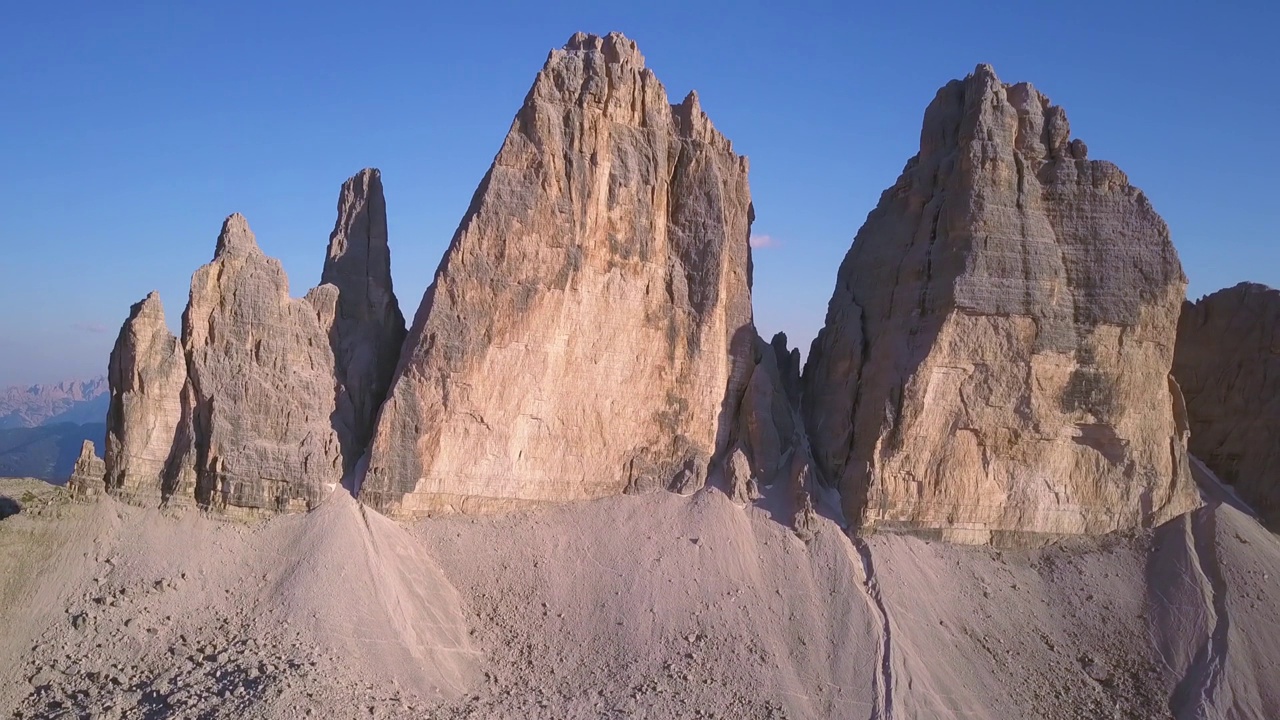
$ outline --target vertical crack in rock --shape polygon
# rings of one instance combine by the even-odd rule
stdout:
[[[392,386],[378,419],[359,491],[360,499],[378,510],[402,516],[496,510],[520,503],[579,499],[673,487],[685,492],[703,483],[710,463],[727,456],[751,366],[755,336],[750,304],[748,240],[752,215],[746,161],[710,123],[693,93],[674,106],[632,41],[616,33],[603,37],[579,33],[549,55],[462,221],[414,318]]]
[[[1176,426],[1169,376],[1178,311],[1186,283],[1166,226],[1145,197],[1114,164],[1089,160],[1083,142],[1070,140],[1066,114],[1028,84],[1003,85],[987,65],[941,89],[926,111],[919,152],[868,216],[840,268],[824,326],[814,342],[804,374],[805,422],[821,474],[840,488],[846,517],[864,528],[909,531],[960,542],[1016,544],[1058,534],[1089,534],[1157,524],[1199,504],[1185,464],[1185,436]]]

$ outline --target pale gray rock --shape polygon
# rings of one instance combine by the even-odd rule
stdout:
[[[67,487],[72,496],[79,499],[88,499],[96,496],[103,491],[106,468],[104,461],[96,455],[94,443],[89,440],[83,440],[80,452],[68,481]]]
[[[755,363],[740,406],[738,424],[738,440],[750,459],[753,474],[766,485],[773,484],[776,474],[781,468],[784,457],[792,449],[791,441],[795,431],[797,419],[788,398],[777,361],[778,356],[773,346],[757,338],[754,355]]]
[[[391,275],[385,200],[380,172],[369,167],[349,179],[342,186],[337,208],[338,215],[330,239],[321,282],[337,289],[332,323],[329,332],[339,384],[345,388],[349,403],[340,407],[339,438],[342,444],[345,470],[350,470],[367,448],[378,412],[384,400],[396,367],[405,335],[405,322],[393,291]]]
[[[750,302],[749,229],[752,215],[745,160],[711,124],[693,93],[678,105],[669,105],[665,90],[627,37],[578,34],[548,57],[458,229],[414,320],[389,397],[382,408],[360,490],[360,499],[383,512],[410,517],[436,513],[489,511],[531,502],[572,500],[686,485],[704,462],[723,455],[733,438],[739,403],[751,371],[754,338]]]
[[[1280,525],[1280,291],[1255,283],[1242,283],[1184,305],[1179,323],[1173,371],[1185,397],[1190,429],[1190,451],[1233,487],[1267,521]]]
[[[931,534],[962,542],[1020,542],[1018,536],[1094,533],[1157,524],[1198,505],[1174,411],[1176,393],[1169,380],[1177,315],[1186,283],[1166,226],[1143,193],[1112,163],[1088,160],[1083,142],[1070,139],[1066,114],[1028,84],[1004,85],[986,65],[943,88],[926,111],[919,152],[870,214],[841,266],[823,330],[813,344],[805,374],[805,419],[820,472],[841,490],[846,517],[866,529],[897,529]]]
[[[332,424],[342,389],[337,385],[326,323],[322,325],[321,312],[333,317],[336,292],[325,288],[300,301],[289,296],[288,282],[279,261],[262,254],[245,219],[236,213],[224,222],[213,261],[197,270],[192,279],[190,301],[183,319],[183,344],[188,366],[169,494],[179,498],[193,496],[199,505],[234,514],[298,511],[313,508],[335,488],[343,475],[340,443]]]
[[[110,403],[108,411],[105,456],[107,491],[133,504],[157,506],[162,502],[165,480],[182,411],[181,393],[186,380],[186,359],[179,341],[168,329],[160,296],[154,291],[141,301],[132,306],[129,317],[122,327],[110,357],[109,366]]]
[[[672,492],[682,495],[689,495],[703,488],[706,484],[708,472],[709,460],[703,453],[695,452],[686,458],[684,465],[677,472],[667,489]]]

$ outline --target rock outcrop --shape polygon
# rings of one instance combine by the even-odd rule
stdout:
[[[1221,478],[1234,486],[1240,495],[1263,517],[1273,523],[1280,522],[1280,327],[1280,291],[1254,283],[1242,283],[1183,306],[1172,370],[1185,396],[1190,428],[1190,450]]]
[[[180,341],[168,331],[159,297],[155,292],[133,307],[112,352],[109,377],[111,390],[106,457],[106,488],[117,497],[140,505],[191,504],[238,515],[307,510],[320,503],[355,465],[367,447],[372,426],[395,369],[405,325],[392,290],[385,207],[379,171],[367,168],[343,184],[321,283],[300,300],[290,298],[288,281],[280,262],[263,254],[242,215],[231,215],[224,223],[212,262],[195,271]]]
[[[779,361],[789,362],[791,355],[785,349],[785,335],[781,339],[784,349],[780,355],[776,346],[757,338],[755,342],[754,362],[740,408],[736,429],[738,442],[747,454],[753,474],[762,484],[772,485],[793,448],[793,438],[799,420],[789,400],[783,371],[779,366]]]
[[[744,504],[759,499],[760,495],[758,481],[751,468],[749,460],[741,448],[735,447],[729,455],[725,463],[725,475],[727,494],[734,503]]]
[[[926,112],[920,150],[870,214],[841,266],[825,325],[812,347],[805,373],[806,421],[817,465],[827,482],[839,483],[847,517],[865,528],[915,531],[964,542],[1022,542],[1026,533],[1097,533],[1160,522],[1197,505],[1169,371],[1185,279],[1165,225],[1145,196],[1111,163],[1087,160],[1085,144],[1070,138],[1066,114],[1028,84],[1003,85],[986,65],[941,89]]]
[[[341,419],[339,437],[343,447],[344,469],[350,470],[366,449],[371,438],[378,411],[385,398],[396,367],[405,335],[405,322],[392,288],[385,201],[380,173],[377,169],[365,169],[343,183],[338,203],[338,216],[330,239],[321,282],[335,287],[338,292],[330,335],[338,381],[350,402],[339,408]]]
[[[159,293],[152,292],[142,301],[132,306],[129,317],[122,327],[110,357],[109,366],[110,404],[108,409],[105,454],[107,491],[134,504],[157,506],[162,500],[162,491],[182,410],[181,395],[187,376],[186,358],[178,339],[168,329]]]
[[[632,42],[619,34],[602,37],[579,34],[549,55],[448,249],[416,315],[390,395],[382,410],[360,490],[361,499],[379,510],[403,516],[495,509],[526,502],[571,500],[672,486],[691,487],[685,472],[698,473],[727,449],[753,353],[748,236],[752,216],[745,160],[711,124],[693,93],[674,106]]]
[[[80,452],[68,481],[67,488],[73,497],[83,499],[95,497],[104,489],[104,480],[106,468],[103,459],[97,456],[93,442],[85,439],[82,443]]]
[[[199,505],[239,513],[298,511],[315,507],[342,479],[342,460],[338,436],[333,426],[339,395],[327,325],[322,325],[321,313],[332,315],[337,293],[331,286],[322,286],[302,300],[290,298],[287,278],[278,260],[263,255],[245,219],[236,213],[224,222],[213,261],[197,270],[192,278],[190,300],[183,318],[182,344],[187,358],[187,378],[181,394],[182,407],[174,467],[165,491],[171,499],[192,496]]]

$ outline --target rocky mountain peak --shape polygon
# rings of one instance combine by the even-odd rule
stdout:
[[[675,108],[630,39],[579,34],[548,56],[423,299],[404,348],[399,372],[378,421],[360,499],[385,512],[411,516],[438,512],[494,510],[522,502],[567,500],[675,486],[684,493],[703,484],[711,460],[726,451],[753,362],[755,336],[750,310],[749,228],[752,217],[745,159],[735,155],[708,122],[694,95]]]
[[[261,254],[254,235],[249,226],[247,219],[239,213],[234,213],[225,219],[218,237],[214,255],[215,259],[227,254],[237,253],[256,254]]]
[[[1280,354],[1276,328],[1280,326],[1280,291],[1258,283],[1244,282],[1182,305],[1172,370],[1185,396],[1191,434],[1189,449],[1242,497],[1265,519],[1280,528],[1280,474],[1276,471],[1280,458],[1276,440],[1280,433]]]
[[[380,171],[368,167],[342,183],[337,206],[337,218],[330,239],[321,282],[337,290],[329,333],[338,381],[350,403],[337,408],[344,428],[339,434],[343,442],[344,469],[349,470],[364,452],[372,433],[374,421],[391,382],[405,334],[405,321],[393,292],[385,201]]]
[[[613,31],[602,37],[597,35],[578,31],[567,41],[563,48],[566,52],[596,52],[601,54],[607,63],[621,65],[644,66],[644,59],[639,51],[636,43],[619,32]]]
[[[1179,399],[1168,378],[1176,319],[1186,282],[1165,223],[1114,164],[1087,160],[1084,145],[1071,140],[1065,113],[1028,84],[1003,85],[989,66],[979,66],[971,76],[944,85],[926,111],[919,152],[869,215],[841,266],[825,326],[813,346],[805,372],[806,417],[817,464],[824,477],[840,486],[847,513],[868,526],[932,531],[965,543],[997,541],[1017,533],[1091,533],[1158,522],[1196,505],[1197,498],[1188,473],[1184,433],[1173,415]]]

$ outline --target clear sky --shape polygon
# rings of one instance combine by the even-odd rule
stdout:
[[[1195,297],[1245,279],[1279,285],[1280,60],[1275,34],[1280,18],[1272,3],[1101,2],[721,3],[543,3],[169,2],[16,3],[5,9],[0,58],[0,263],[0,387],[104,373],[110,348],[131,303],[158,289],[176,331],[194,269],[210,259],[221,220],[232,211],[246,214],[264,251],[283,260],[296,296],[318,282],[340,182],[366,165],[381,168],[387,193],[394,282],[405,313],[411,317],[455,228],[547,53],[577,31],[621,31],[635,40],[675,102],[695,88],[712,120],[750,160],[757,234],[771,239],[755,253],[755,313],[762,334],[782,329],[806,348],[821,323],[839,263],[863,219],[917,148],[922,112],[939,87],[987,61],[1005,82],[1030,81],[1063,107],[1093,158],[1113,160],[1148,194],[1170,225]]]

